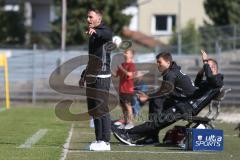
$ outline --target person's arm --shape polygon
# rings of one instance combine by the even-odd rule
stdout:
[[[206,77],[208,78],[213,76],[212,71],[208,63],[208,57],[207,53],[203,50],[201,50],[203,65],[204,63],[203,68],[204,72]]]
[[[177,77],[175,73],[170,71],[165,76],[163,80],[171,84],[172,86],[173,84],[173,88],[174,90],[175,82]],[[169,90],[168,86],[169,88],[169,86],[162,85],[160,88],[160,89],[153,93],[149,94],[149,96],[150,98],[157,97],[161,96],[162,93],[166,93],[166,90]],[[178,94],[173,91],[174,92],[169,93],[168,96],[179,96]]]
[[[84,69],[81,74],[81,78],[85,79],[86,73],[86,69]]]
[[[208,57],[207,53],[203,50],[201,48],[201,54],[203,63],[206,63],[208,59]]]
[[[166,76],[164,80],[172,85],[173,85],[173,89],[174,91],[175,86],[176,78],[177,80],[177,75],[173,72],[170,71]],[[174,96],[172,97],[176,96],[179,96],[176,92],[172,91],[172,92],[167,95],[170,96]],[[161,86],[160,91],[163,90],[163,91],[166,90],[166,86]]]
[[[86,73],[86,69],[85,68],[81,74],[81,77],[79,81],[79,86],[82,87],[84,86]]]
[[[137,96],[140,102],[143,103],[144,103],[150,99],[151,97],[143,92],[139,91],[137,92]]]
[[[119,70],[118,70],[115,72],[111,71],[111,75],[114,77],[118,77],[119,75]]]
[[[101,28],[94,30],[96,31],[95,35],[96,33],[97,37],[102,38],[104,40],[111,40],[112,38],[112,31],[108,28]]]
[[[209,84],[210,84],[214,87],[222,87],[223,85],[223,75],[221,74],[213,75],[212,71],[208,63],[208,58],[207,53],[203,50],[201,50],[202,56],[202,58],[204,65],[203,67],[206,78]]]
[[[118,68],[127,76],[131,79],[133,79],[135,76],[135,72],[130,71],[130,72],[123,68],[122,65],[118,65],[120,66]]]
[[[212,82],[213,82],[213,81],[215,78],[215,76],[214,76],[210,67],[208,63],[205,63],[203,67],[204,71],[207,81]]]
[[[221,74],[213,75],[212,71],[208,63],[206,62],[205,62],[203,67],[207,82],[212,86],[215,87],[222,87],[223,85],[223,75]]]
[[[210,64],[205,63],[207,64],[204,64],[204,74],[205,72],[206,79],[210,85],[211,84],[213,86],[217,87],[221,87],[223,84],[223,76],[221,74],[215,75],[213,75],[212,71],[209,65]]]
[[[195,86],[199,87],[200,86],[203,79],[204,71],[203,67],[198,73],[195,79],[194,84]]]
[[[112,40],[112,31],[108,28],[104,27],[106,28],[88,28],[88,31],[87,29],[86,34],[91,35],[95,35],[99,38],[103,38],[102,39],[107,41]]]
[[[166,93],[166,90],[169,90],[168,86],[162,85],[159,90],[156,91],[147,95],[144,93],[140,91],[139,92],[137,95],[138,95],[139,100],[143,103],[151,99],[151,98],[160,97],[162,93]],[[165,81],[172,84],[174,86],[175,86],[176,76],[177,75],[172,72],[168,72],[164,79],[164,81]],[[177,94],[173,92],[172,91],[169,95],[168,93],[168,96],[177,96]]]
[[[213,77],[213,74],[211,69],[208,63],[204,63],[204,66],[203,67],[206,78],[210,78]]]

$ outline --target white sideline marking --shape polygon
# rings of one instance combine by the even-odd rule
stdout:
[[[237,137],[239,135],[235,134],[233,135],[223,135],[226,137]]]
[[[65,144],[64,144],[61,156],[60,160],[65,160],[67,156],[67,154],[69,150],[70,142],[72,137],[74,126],[74,124],[72,124],[69,132],[68,137],[66,140]]]
[[[152,151],[107,151],[103,153],[132,153],[147,154],[172,154],[170,153],[175,154],[202,154],[200,155],[204,154],[208,155],[209,154],[216,154],[216,153],[200,152],[185,151],[173,152],[162,152],[154,151],[156,152]],[[84,150],[86,151],[82,150],[83,151],[77,150],[69,150],[70,153],[93,153],[98,152],[102,153],[104,151],[88,151]]]
[[[39,129],[36,133],[26,140],[24,144],[22,144],[17,148],[31,148],[33,144],[37,143],[43,136],[47,133],[48,129]]]

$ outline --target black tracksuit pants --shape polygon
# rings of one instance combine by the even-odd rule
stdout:
[[[174,106],[174,101],[171,99],[167,98],[164,96],[156,98],[154,98],[150,99],[149,104],[149,121],[152,122],[156,123],[159,119],[159,116],[166,114],[167,109],[173,106]],[[159,130],[161,129],[157,128],[151,132],[151,135],[149,132],[148,136],[149,138],[158,139]]]
[[[111,82],[111,78],[96,78],[93,82],[92,79],[90,84],[86,79],[87,85],[86,93],[87,97],[88,111],[89,115],[93,117],[94,121],[95,129],[96,140],[99,141],[103,141],[108,142],[110,141],[111,129],[111,122],[108,105],[110,82]]]
[[[154,100],[151,100],[149,104],[151,108],[149,108],[149,109],[151,116],[149,117],[149,121],[134,127],[134,128],[127,130],[127,131],[131,137],[132,135],[133,140],[136,140],[140,138],[147,137],[158,138],[159,131],[164,128],[174,123],[180,119],[184,116],[188,116],[191,115],[191,106],[186,102],[178,102],[176,103],[169,99],[164,99],[166,98],[160,99],[158,97],[158,102]]]

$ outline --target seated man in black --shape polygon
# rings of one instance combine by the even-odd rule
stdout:
[[[218,65],[216,60],[209,58],[208,57],[206,52],[202,50],[201,51],[202,55],[203,67],[198,73],[195,80],[195,86],[202,90],[209,90],[209,88],[218,88],[223,86],[223,75],[219,73],[218,72]],[[206,79],[207,80],[203,80],[203,77],[205,73]]]
[[[149,121],[143,124],[134,127],[134,128],[127,130],[120,130],[113,126],[112,125],[112,129],[115,135],[119,139],[124,141],[128,144],[132,143],[132,141],[137,140],[141,138],[145,138],[143,143],[159,143],[158,136],[159,130],[173,123],[183,114],[191,114],[191,107],[188,105],[184,105],[184,103],[180,103],[177,101],[181,101],[193,96],[196,89],[191,80],[189,76],[181,72],[181,67],[176,64],[172,59],[171,54],[163,52],[157,55],[156,59],[159,71],[161,72],[163,77],[163,81],[170,83],[172,85],[173,91],[167,95],[159,97],[158,92],[148,95],[143,93],[139,94],[140,101],[145,102],[150,100],[150,105],[149,112],[150,116]],[[159,91],[166,89],[166,85],[162,85]],[[137,144],[142,144],[142,142],[138,140]],[[131,139],[129,143],[126,139]]]
[[[206,52],[202,50],[201,50],[203,65],[203,67],[198,73],[195,80],[195,86],[198,87],[198,88],[194,94],[193,98],[192,96],[192,101],[195,102],[196,102],[196,106],[194,104],[193,107],[193,115],[195,115],[199,113],[201,110],[203,106],[204,108],[207,104],[208,103],[201,104],[199,103],[204,100],[202,99],[199,100],[199,98],[204,96],[208,92],[212,92],[211,95],[206,95],[209,96],[214,96],[215,93],[219,92],[221,88],[223,85],[223,75],[220,73],[218,73],[218,64],[216,60],[209,58],[208,57]],[[205,74],[205,80],[203,79],[204,77]],[[198,100],[199,102],[198,103],[197,102]]]
[[[196,91],[194,87],[191,89],[195,92],[187,96],[183,97],[176,96],[176,88],[178,83],[176,83],[177,78],[183,79],[179,75],[174,78],[174,88],[173,92],[169,96],[169,97],[162,98],[163,102],[157,104],[165,105],[160,116],[157,112],[157,116],[161,117],[161,121],[154,119],[156,121],[151,121],[135,127],[129,130],[115,130],[114,133],[117,138],[121,141],[127,144],[131,144],[135,141],[137,142],[134,143],[143,145],[146,144],[155,144],[158,140],[158,134],[160,130],[166,127],[180,119],[186,114],[188,116],[192,111],[192,106],[188,102],[192,99],[197,98],[213,88],[221,88],[223,84],[223,74],[218,74],[218,70],[217,63],[215,60],[207,58],[207,54],[202,50],[202,59],[204,63],[203,69],[199,72],[196,78],[195,83],[196,86],[199,87]],[[141,95],[140,98],[142,101],[150,99],[149,97]],[[163,77],[164,80],[169,81],[165,74]],[[203,74],[204,72],[207,80],[203,80]],[[162,72],[164,73],[168,72],[173,67],[169,67],[168,71]],[[159,54],[156,58],[159,60]],[[159,63],[158,65],[159,69],[161,67]],[[144,138],[142,141],[138,139]],[[168,100],[170,100],[171,103],[168,103]],[[172,120],[167,117],[172,117]],[[187,84],[186,78],[184,80]],[[182,88],[181,91],[185,91]],[[171,104],[167,107],[165,106]],[[171,76],[169,77],[175,77]]]

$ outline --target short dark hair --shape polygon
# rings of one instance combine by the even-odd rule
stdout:
[[[162,58],[167,61],[172,62],[173,60],[172,59],[172,55],[168,52],[163,52],[159,53],[156,57],[156,59]]]
[[[209,58],[208,61],[212,61],[216,66],[217,70],[218,68],[218,64],[216,60],[212,58]]]
[[[90,11],[94,12],[102,17],[102,11],[97,9],[92,8],[88,10],[88,12],[92,12]]]

